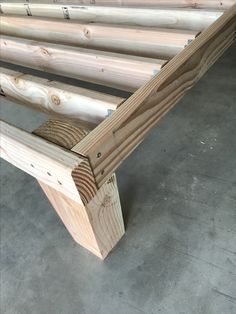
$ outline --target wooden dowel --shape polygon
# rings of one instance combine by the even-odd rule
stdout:
[[[97,92],[86,89],[65,84],[58,82],[52,81],[23,73],[14,71],[4,68],[0,68],[0,83],[1,93],[6,97],[14,101],[51,115],[68,119],[78,123],[88,128],[92,128],[101,122],[115,110],[124,100],[123,98]]]
[[[129,26],[129,27],[114,25],[88,23],[84,24],[73,21],[69,21],[57,19],[47,19],[30,17],[8,16],[1,16],[1,34],[20,37],[37,40],[69,45],[73,45],[81,47],[92,48],[147,57],[157,58],[172,58],[182,50],[188,43],[194,39],[197,33],[196,31],[162,29],[148,28]]]
[[[136,57],[87,49],[70,47],[44,43],[4,36],[1,36],[0,41],[1,59],[4,61],[52,73],[112,87],[128,91],[134,91],[144,84],[160,71],[161,67],[167,61],[146,58]]]
[[[65,4],[92,5],[90,4],[97,5],[122,6],[153,7],[161,7],[187,8],[206,8],[223,9],[227,9],[236,2],[233,0],[175,0],[134,0],[92,0],[94,1],[88,0],[30,0],[27,2],[33,3],[54,4],[58,3]],[[12,3],[20,3],[25,1],[19,0],[11,0]],[[8,0],[2,0],[2,2],[8,2]]]
[[[134,25],[152,27],[160,27],[164,28],[192,30],[201,31],[206,28],[216,20],[223,12],[218,11],[210,11],[191,9],[187,10],[179,9],[163,9],[134,8],[91,6],[68,5],[65,13],[65,7],[61,5],[39,4],[34,4],[30,3],[26,5],[23,3],[16,4],[12,3],[1,4],[2,13],[7,14],[15,14],[29,16],[42,17],[78,20],[81,22],[88,22],[117,24]]]

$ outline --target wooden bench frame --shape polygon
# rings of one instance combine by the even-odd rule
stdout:
[[[125,101],[115,111],[88,134],[79,128],[58,120],[50,121],[43,125],[32,134],[27,133],[1,121],[1,157],[33,176],[39,181],[40,185],[63,221],[68,230],[76,241],[99,257],[104,259],[124,234],[124,226],[116,181],[114,173],[118,167],[142,141],[147,134],[157,123],[185,94],[204,74],[235,40],[236,26],[236,3],[185,48],[165,65],[160,72]]]

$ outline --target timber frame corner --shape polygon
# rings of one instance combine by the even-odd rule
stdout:
[[[97,51],[98,56],[94,57],[94,51],[88,53],[93,63],[94,69],[93,78],[87,76],[87,81],[104,84],[104,68],[107,64],[107,60],[114,60],[105,68],[116,72],[113,62],[122,66],[124,72],[124,64],[128,64],[127,70],[131,76],[128,91],[133,90],[132,80],[137,76],[136,67],[140,67],[140,85],[131,96],[126,99],[109,95],[105,95],[60,83],[1,68],[1,97],[6,97],[19,103],[33,107],[49,114],[56,113],[55,118],[49,120],[30,134],[1,120],[1,142],[0,149],[1,157],[36,178],[44,192],[62,220],[74,240],[103,260],[119,241],[125,232],[115,172],[119,166],[143,140],[148,133],[204,74],[234,41],[236,36],[236,2],[222,14],[215,22],[189,41],[183,49],[167,62],[158,60],[158,72],[144,84],[142,83],[144,70],[148,66],[153,71],[153,59],[149,62],[136,55],[132,61],[131,55],[122,58],[117,54]],[[23,39],[13,38],[4,34],[1,44],[3,61],[18,64],[14,53],[21,47],[25,54],[29,48],[29,67],[39,70],[44,70],[45,64],[41,69],[39,65],[53,54],[58,57],[66,53],[70,56],[84,58],[85,50],[52,44],[40,43]],[[72,104],[84,102],[97,113],[93,120],[89,112],[75,112],[69,115]],[[27,93],[31,86],[46,95],[47,106]],[[10,4],[2,4],[1,11],[7,10],[23,15],[22,7]],[[119,71],[107,77],[112,87],[120,82]],[[87,122],[87,126],[82,128],[71,122],[73,118],[83,123]],[[31,54],[32,50],[41,59],[36,66]],[[73,71],[69,74],[64,70],[63,75],[74,77]],[[66,108],[57,109],[64,100]],[[38,7],[28,5],[27,9],[33,10]],[[103,63],[102,68],[97,64],[97,60]],[[91,132],[86,131],[93,125]],[[90,7],[90,10],[102,10],[94,8]],[[5,32],[11,32],[6,26]],[[66,103],[64,99],[66,94],[68,98]],[[44,28],[39,20],[39,27]],[[128,31],[133,32],[133,25]],[[66,115],[66,120],[60,118]]]

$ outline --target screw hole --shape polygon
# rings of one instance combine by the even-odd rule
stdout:
[[[101,153],[99,153],[101,152],[97,153],[97,158],[100,158],[101,157]]]
[[[51,173],[47,172],[48,176],[51,176]]]
[[[101,175],[103,175],[105,171],[103,169],[101,172]]]
[[[61,185],[63,184],[58,180],[58,184]]]
[[[33,168],[35,168],[33,164],[31,164],[29,165]]]

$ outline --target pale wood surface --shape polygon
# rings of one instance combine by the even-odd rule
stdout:
[[[194,41],[164,67],[158,75],[135,93],[115,111],[113,115],[105,120],[80,143],[73,148],[72,150],[88,157],[92,166],[96,179],[97,184],[101,185],[118,166],[135,148],[143,139],[149,130],[163,117],[204,74],[210,67],[235,40],[236,20],[236,5],[229,10],[204,32],[197,37]],[[96,158],[99,151],[101,155],[100,158]]]
[[[38,42],[6,36],[1,36],[0,41],[1,59],[4,61],[21,65],[44,71],[74,78],[79,79],[128,91],[134,91],[151,79],[155,74],[159,72],[166,60],[162,60],[138,57],[112,53],[80,48],[75,48],[42,42]]]
[[[76,186],[72,177],[72,171],[78,167],[83,161],[84,159],[55,145],[49,143],[43,139],[10,125],[0,120],[0,156],[7,161],[58,191],[62,192],[67,196],[76,201],[82,204],[81,198],[78,194]]]
[[[124,235],[125,231],[119,195],[117,183],[115,173],[101,186],[94,198],[86,205],[87,211],[89,212],[91,221],[95,227],[97,228],[93,227],[94,233],[97,240],[100,251],[103,259],[105,258],[109,252],[113,249],[122,236]]]
[[[37,135],[37,136],[47,140],[50,142],[60,146],[68,150],[70,150],[86,136],[87,136],[88,132],[88,131],[84,129],[79,127],[57,119],[50,119],[44,123],[32,132],[33,134]]]
[[[102,50],[154,58],[165,58],[169,59],[173,57],[183,49],[197,35],[197,31],[179,30],[172,29],[140,27],[138,26],[126,26],[90,23],[78,23],[75,21],[56,19],[50,19],[31,17],[11,16],[1,15],[1,34],[55,43]]]
[[[77,20],[81,22],[88,22],[117,24],[134,25],[152,27],[172,28],[201,31],[206,28],[216,20],[223,12],[217,11],[210,11],[194,9],[170,9],[158,8],[152,9],[131,7],[133,8],[115,7],[89,6],[69,5],[66,6],[66,15],[65,12],[65,6],[54,4],[53,5],[47,4],[36,4],[28,3],[27,5],[24,3],[3,3],[0,8],[4,14],[16,14],[28,16],[30,14],[31,16]]]
[[[125,99],[106,94],[101,93],[90,90],[69,85],[58,82],[45,79],[0,67],[0,82],[1,92],[6,97],[14,101],[51,115],[54,115],[71,120],[74,122],[78,122],[88,128],[94,127],[102,121],[114,111]]]
[[[173,7],[190,8],[188,7],[197,8],[208,8],[227,9],[236,2],[233,0],[157,0],[117,0],[28,0],[27,3],[53,3],[76,4],[87,5],[91,4],[96,5],[103,5],[126,6],[133,6],[148,7],[146,6],[157,7],[161,6],[168,7]],[[10,0],[16,3],[22,2],[22,0]],[[8,0],[2,0],[2,2],[8,2]]]
[[[42,138],[69,150],[75,145],[83,139],[88,134],[86,130],[83,129],[61,120],[52,119],[45,123],[32,133]],[[81,161],[78,167],[74,167],[71,172],[71,175],[79,192],[81,200],[85,204],[89,202],[97,193],[97,188],[91,168],[87,159],[81,157]]]
[[[88,215],[83,204],[76,202],[75,201],[42,182],[38,181],[38,182],[52,205],[61,219],[68,231],[76,242],[85,247],[98,257],[103,258],[99,250],[96,239],[91,226]]]
[[[67,197],[62,193],[43,183],[38,181],[41,187],[58,214],[67,229],[75,241],[103,260],[115,246],[125,232],[117,185],[115,175],[113,175],[98,191],[94,198],[85,206]]]
[[[38,181],[40,185],[75,241],[102,259],[104,259],[117,243],[125,232],[117,184],[114,173],[109,180],[98,190],[95,191],[95,195],[86,193],[87,198],[83,198],[85,194],[82,187],[78,187],[78,191],[83,201],[83,205],[73,200],[42,182]],[[50,120],[33,132],[37,135],[53,142],[67,149],[72,148],[75,144],[82,140],[86,133],[82,130],[60,121],[54,120]],[[90,189],[94,190],[93,184],[87,181],[86,191]],[[77,177],[73,174],[74,179]]]

